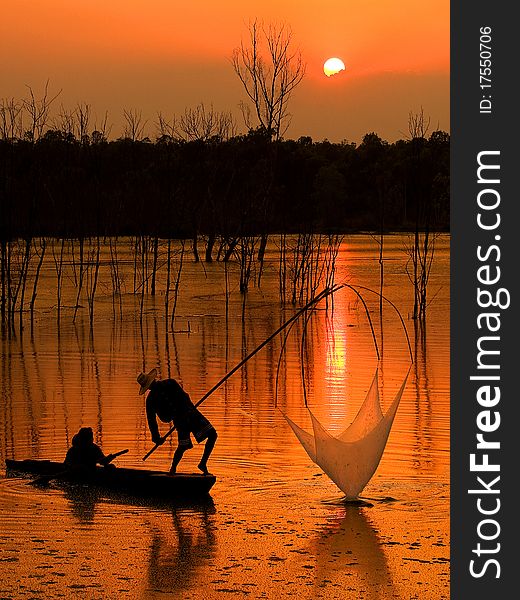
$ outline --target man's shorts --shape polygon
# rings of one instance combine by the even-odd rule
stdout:
[[[187,449],[194,448],[189,434],[192,433],[198,443],[199,443],[206,439],[213,428],[212,424],[197,410],[193,410],[188,416],[185,422],[182,426],[178,428],[178,446]]]

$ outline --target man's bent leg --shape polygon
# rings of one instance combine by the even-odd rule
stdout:
[[[190,436],[189,430],[179,429],[177,430],[178,438],[178,445],[173,457],[172,464],[170,470],[170,474],[175,474],[177,466],[182,458],[185,451],[193,447]]]
[[[182,458],[184,453],[188,448],[182,446],[178,446],[174,454],[171,467],[170,470],[170,474],[174,474],[176,473],[176,469],[179,463]]]
[[[201,460],[198,467],[204,474],[208,474],[207,463],[209,457],[215,445],[217,438],[217,433],[215,429],[211,429],[208,434],[203,453]]]

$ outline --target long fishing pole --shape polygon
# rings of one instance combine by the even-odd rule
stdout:
[[[408,374],[414,361],[409,336],[402,316],[399,310],[394,303],[381,293],[364,286],[358,285],[352,285],[345,283],[341,284],[335,284],[334,288],[331,288],[331,293],[334,293],[344,288],[349,288],[359,297],[362,302],[365,309],[370,327],[378,361],[380,360],[380,354],[373,325],[368,308],[365,301],[360,293],[355,288],[362,289],[373,293],[389,303],[395,310],[401,322],[406,339],[411,362]],[[279,356],[276,373],[275,390],[275,408],[277,407],[278,391],[278,384],[282,358],[283,353],[291,330],[295,323],[293,322],[286,333]],[[307,398],[304,373],[304,364],[302,359],[301,367],[304,401],[305,406],[307,407]],[[303,335],[302,333],[301,356],[303,357],[304,338],[308,321],[310,316],[305,320]]]
[[[288,326],[316,304],[331,294],[341,287],[335,285],[325,289],[316,296],[284,323],[272,334],[251,352],[232,369],[205,394],[194,406],[197,407],[203,402],[240,368],[250,359]],[[142,460],[144,461],[176,430],[174,425],[162,438],[161,443],[156,445],[146,453]]]

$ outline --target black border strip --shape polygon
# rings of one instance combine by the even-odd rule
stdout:
[[[517,90],[519,24],[513,13],[515,2],[452,1],[451,7],[451,599],[496,599],[492,594],[501,593],[503,598],[516,597],[518,587],[512,579],[518,569],[513,563],[517,553],[513,537],[518,527],[512,513],[513,499],[512,486],[519,477],[519,470],[516,466],[520,451],[514,440],[520,442],[520,431],[513,433],[513,427],[517,428],[520,399],[517,380],[520,373],[518,343],[520,331],[517,312],[520,227],[516,218],[520,169],[515,158],[520,157],[518,132],[520,103]],[[494,427],[499,417],[500,423],[496,430],[484,433],[484,439],[500,441],[500,449],[477,449],[477,434],[482,432],[478,425]],[[495,394],[495,388],[500,387],[500,401],[494,406],[484,406],[478,402],[479,389],[487,387]],[[481,87],[480,70],[488,56],[486,48],[479,45],[483,39],[490,48],[491,88]],[[475,454],[475,463],[482,463],[486,453],[490,463],[500,466],[500,471],[470,471],[470,454]],[[478,287],[488,290],[502,306],[483,308],[478,301]],[[497,350],[501,353],[481,355],[481,363],[499,365],[496,369],[478,368],[479,339],[481,348]],[[495,151],[501,154],[480,154],[481,163],[499,165],[499,170],[483,169],[478,183],[478,153]],[[492,285],[478,280],[479,268],[487,265],[489,269],[480,271],[481,279],[494,278],[500,268],[500,280]],[[479,211],[484,225],[495,225],[496,214],[500,214],[500,225],[491,229],[483,229],[477,222]],[[479,207],[479,192],[481,203],[491,205],[494,197],[499,203],[495,210]],[[499,375],[500,380],[471,380],[475,376]],[[499,317],[481,319],[479,328],[479,314],[495,312]],[[491,334],[488,326],[492,323],[500,328]],[[494,336],[499,339],[483,340],[483,336]],[[492,490],[487,492],[478,477]],[[491,486],[492,480],[498,475],[501,479]],[[472,560],[474,573],[482,576],[471,576]],[[493,182],[497,173],[501,183]],[[485,304],[485,295],[481,295],[481,304]],[[491,29],[488,39],[485,26]],[[505,308],[509,296],[511,305]],[[475,494],[467,490],[481,490]]]

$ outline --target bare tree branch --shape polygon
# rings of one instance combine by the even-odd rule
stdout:
[[[42,136],[49,119],[49,113],[50,107],[56,98],[61,94],[61,89],[57,94],[50,98],[48,90],[49,82],[47,79],[44,90],[43,96],[39,99],[36,98],[31,87],[27,86],[29,93],[29,97],[23,100],[23,106],[29,115],[30,121],[30,126],[25,135],[32,141],[35,141]]]
[[[0,139],[11,140],[20,139],[23,134],[23,103],[18,101],[13,98],[9,99],[5,98],[0,100]]]
[[[430,127],[430,123],[431,119],[430,117],[425,118],[423,106],[418,113],[409,112],[408,129],[410,139],[426,138]]]
[[[230,112],[219,112],[214,110],[212,104],[208,110],[202,102],[193,109],[186,109],[183,115],[180,116],[179,130],[183,137],[188,140],[208,140],[215,137],[224,140],[228,139],[236,134],[236,124]]]
[[[306,66],[299,50],[292,50],[292,31],[285,25],[270,25],[265,27],[256,20],[249,24],[249,40],[247,45],[242,41],[240,46],[234,49],[231,61],[236,74],[239,78],[249,99],[254,106],[259,125],[272,138],[277,139],[283,136],[290,123],[290,115],[288,111],[288,104],[293,92],[305,75]],[[243,115],[247,115],[241,107]]]
[[[124,109],[123,112],[126,123],[123,134],[124,137],[133,141],[137,141],[142,140],[144,128],[147,122],[142,120],[142,112],[135,109]]]
[[[157,131],[159,135],[159,138],[164,139],[173,140],[179,138],[177,121],[175,115],[170,122],[160,111],[157,116],[157,120],[155,124]]]

